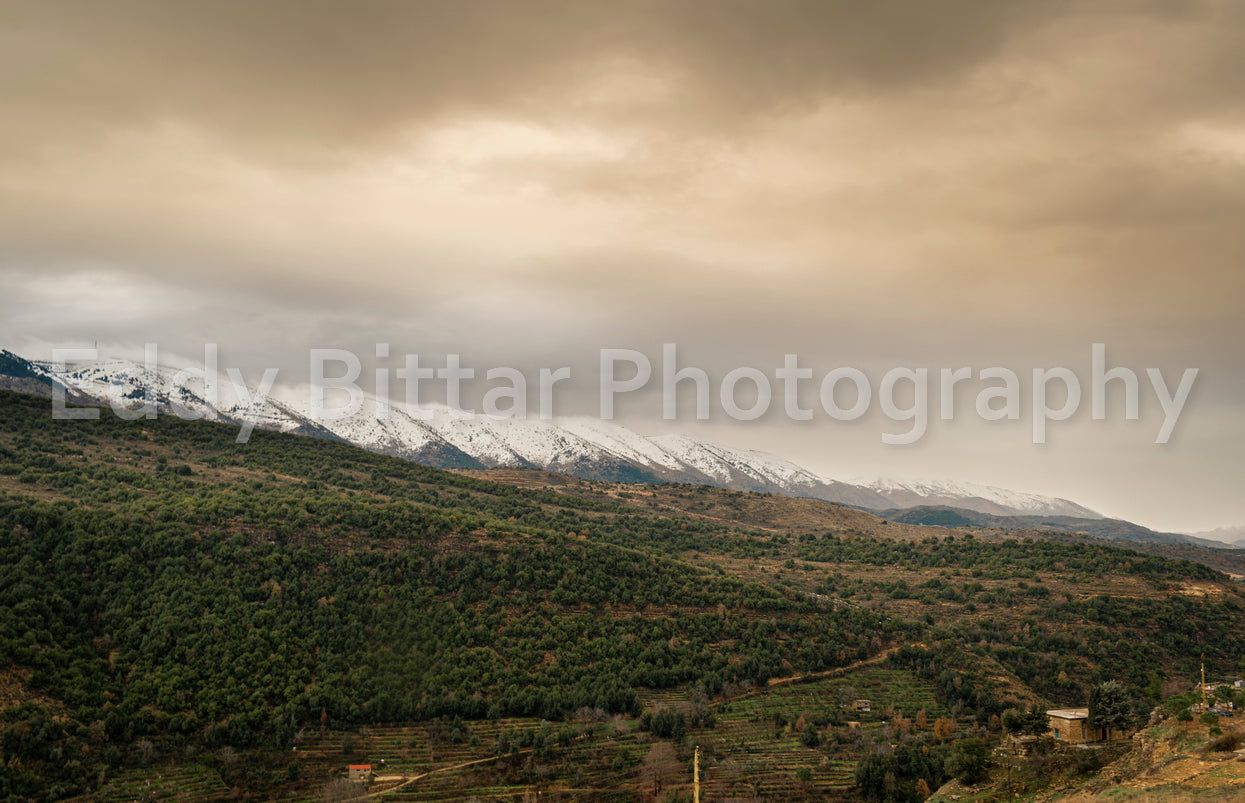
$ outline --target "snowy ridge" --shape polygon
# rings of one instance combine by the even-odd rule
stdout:
[[[356,415],[340,419],[325,419],[320,421],[321,425],[341,439],[374,451],[410,459],[417,459],[427,451],[449,447],[442,438],[425,424],[410,417],[400,407],[383,411],[378,410],[375,398],[365,397],[363,406]],[[310,410],[299,407],[298,411],[301,417],[311,418]]]
[[[895,507],[906,507],[918,505],[945,504],[1000,515],[1054,515],[1087,518],[1102,518],[1101,514],[1068,500],[971,483],[940,480],[921,480],[903,481],[885,478],[853,481],[858,485],[875,491],[895,501]]]
[[[550,467],[573,464],[593,451],[588,443],[548,421],[520,419],[493,419],[478,415],[468,419],[457,419],[447,412],[441,412],[429,423],[442,438],[488,465]]]
[[[49,364],[28,362],[5,351],[7,369],[13,376],[38,375],[117,409],[139,409],[150,394],[159,411],[232,423],[250,420],[259,428],[341,439],[366,449],[444,468],[539,468],[591,479],[631,482],[673,481],[808,497],[873,509],[945,505],[998,515],[1053,515],[1101,519],[1099,513],[1067,500],[982,485],[941,480],[901,481],[887,478],[843,482],[818,475],[794,463],[764,452],[734,448],[682,435],[644,436],[612,422],[583,418],[544,420],[461,416],[442,406],[426,405],[427,419],[411,416],[401,404],[388,404],[366,395],[360,410],[345,418],[313,420],[309,409],[270,398],[261,404],[249,403],[223,375],[212,400],[201,378],[188,378],[175,367],[161,366],[149,375],[145,367],[132,361],[113,359],[59,368]]]
[[[675,481],[717,485],[730,488],[805,496],[876,509],[934,505],[956,506],[999,515],[1058,515],[1100,519],[1100,514],[1067,500],[970,483],[934,480],[913,482],[882,479],[852,484],[825,478],[789,461],[764,452],[732,448],[683,435],[643,436],[611,422],[582,418],[542,420],[455,416],[445,407],[429,407],[432,416],[426,421],[409,421],[401,429],[388,422],[366,421],[375,402],[370,399],[356,418],[326,424],[340,438],[373,450],[417,460],[430,443],[439,442],[485,467],[522,467],[552,470],[588,478],[639,481]],[[395,409],[390,416],[406,418]]]
[[[30,364],[46,377],[119,410],[138,410],[150,401],[158,412],[172,413],[184,418],[200,418],[236,423],[251,421],[259,428],[281,431],[306,431],[319,434],[320,427],[282,402],[269,398],[261,404],[241,397],[230,380],[217,383],[215,404],[206,401],[209,394],[201,378],[179,376],[181,370],[168,366],[159,366],[149,373],[146,367],[128,360],[112,359],[84,365],[56,366],[44,363]]]
[[[559,420],[560,427],[620,459],[676,471],[685,470],[687,466],[657,444],[654,438],[646,438],[624,427],[602,420],[587,418],[568,418]]]
[[[741,475],[766,486],[780,487],[789,491],[804,488],[814,488],[825,483],[824,479],[794,464],[763,452],[734,449],[680,435],[650,437],[650,442],[685,465],[720,483],[729,483]]]

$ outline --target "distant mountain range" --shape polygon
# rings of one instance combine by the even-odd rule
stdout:
[[[175,382],[178,369],[162,366],[155,371],[154,402],[159,410],[238,424],[250,419],[256,427],[340,440],[374,451],[442,468],[538,468],[590,479],[624,482],[679,482],[814,498],[885,513],[886,517],[907,521],[896,511],[909,510],[918,517],[947,518],[948,526],[1048,527],[1071,532],[1132,533],[1134,539],[1206,544],[1201,538],[1152,532],[1140,526],[1103,518],[1099,513],[1068,500],[967,483],[944,481],[903,482],[891,479],[844,481],[822,476],[770,454],[729,447],[682,435],[644,436],[612,422],[586,418],[526,419],[458,418],[445,408],[434,408],[428,420],[415,420],[397,405],[381,416],[376,398],[366,397],[362,409],[350,419],[315,421],[307,410],[271,398],[259,406],[239,397],[229,381],[221,381],[215,405]],[[127,360],[113,359],[59,369],[0,350],[0,387],[47,396],[56,383],[65,388],[71,401],[129,408],[140,406],[149,390],[145,367]]]
[[[1010,529],[1029,529],[1088,534],[1102,539],[1152,543],[1178,543],[1222,549],[1231,545],[1218,540],[1182,534],[1158,532],[1128,521],[1100,517],[1096,518],[1050,515],[1016,515],[1000,516],[956,507],[920,505],[900,509],[875,511],[876,515],[892,521],[929,526],[960,527],[968,526]]]
[[[1245,525],[1219,528],[1213,530],[1191,533],[1190,535],[1200,538],[1229,544],[1238,548],[1245,549]]]

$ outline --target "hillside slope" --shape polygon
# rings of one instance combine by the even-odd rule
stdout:
[[[57,799],[156,764],[197,763],[203,755],[238,796],[269,799],[300,789],[317,796],[342,749],[290,764],[291,747],[311,744],[314,731],[345,736],[415,727],[437,741],[467,723],[492,723],[476,757],[498,756],[546,719],[570,729],[541,748],[551,774],[540,782],[572,789],[578,770],[635,794],[648,770],[632,736],[625,751],[573,723],[617,716],[627,731],[683,749],[682,733],[701,741],[714,762],[748,762],[762,796],[777,799],[852,797],[850,771],[797,780],[796,768],[811,760],[854,762],[893,734],[890,714],[880,713],[852,736],[837,703],[823,694],[783,710],[825,731],[815,739],[750,725],[733,714],[774,678],[833,678],[847,690],[878,665],[924,691],[892,698],[908,718],[929,707],[967,733],[1029,700],[1076,703],[1097,678],[1119,677],[1141,689],[1153,671],[1185,675],[1199,647],[1211,662],[1228,663],[1245,648],[1237,623],[1245,611],[1240,588],[1207,567],[1110,547],[890,524],[850,507],[694,486],[639,486],[666,496],[643,497],[627,487],[562,477],[566,489],[522,487],[441,471],[333,441],[260,431],[244,446],[224,424],[175,420],[51,421],[44,400],[0,391],[0,669],[19,704],[0,721],[0,792],[9,797]],[[477,783],[538,783],[519,764],[504,763]],[[764,758],[748,758],[734,740],[746,733],[773,746]],[[579,738],[598,752],[574,758]]]

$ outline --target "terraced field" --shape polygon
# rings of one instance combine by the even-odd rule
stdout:
[[[216,771],[200,766],[174,767],[131,772],[112,780],[99,790],[91,799],[103,803],[122,803],[126,801],[153,801],[170,800],[194,802],[222,800],[228,796],[229,790]]]
[[[640,728],[637,720],[619,718],[592,724],[550,723],[529,719],[424,724],[392,728],[373,728],[350,734],[332,731],[305,734],[297,751],[303,785],[293,800],[322,801],[324,783],[342,777],[347,763],[371,763],[378,775],[395,779],[372,786],[372,792],[405,784],[384,795],[393,799],[435,801],[477,798],[483,801],[518,800],[527,790],[600,800],[635,800],[640,793],[691,787],[691,752],[697,744],[702,748],[701,777],[705,799],[757,796],[773,799],[843,795],[850,789],[861,747],[897,713],[911,719],[924,708],[929,722],[949,713],[937,703],[932,686],[905,671],[874,665],[840,676],[759,689],[711,707],[717,721],[713,729],[690,729],[683,739],[672,741],[674,749],[663,770],[649,756],[658,740]],[[662,706],[689,711],[694,701],[684,690],[642,694],[646,707]],[[821,743],[811,748],[802,741],[800,728],[815,723]],[[841,707],[844,701],[862,698],[872,701],[871,712],[853,712]]]

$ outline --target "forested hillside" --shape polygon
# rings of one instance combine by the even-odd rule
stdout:
[[[332,442],[256,431],[248,445],[236,445],[232,428],[178,419],[53,421],[46,400],[0,391],[0,668],[4,681],[0,796],[53,799],[87,791],[130,768],[244,750],[282,771],[306,731],[523,718],[562,722],[585,710],[632,719],[659,739],[719,731],[721,709],[780,678],[810,676],[890,653],[887,665],[936,690],[937,704],[962,727],[982,727],[1007,709],[1037,702],[1079,703],[1093,682],[1116,677],[1138,689],[1190,672],[1196,653],[1226,668],[1244,654],[1241,589],[1206,566],[1106,546],[948,536],[944,529],[895,526],[898,539],[883,538],[851,523],[786,531],[634,504],[631,492],[603,484],[593,499],[439,471]],[[652,696],[690,690],[700,714],[680,717],[677,736],[655,721]],[[222,768],[237,793],[263,797],[284,779]],[[677,492],[747,500],[766,497],[688,487]],[[838,703],[828,702],[820,727],[834,727]],[[825,750],[816,737],[797,749]],[[297,767],[285,781],[300,788]]]

